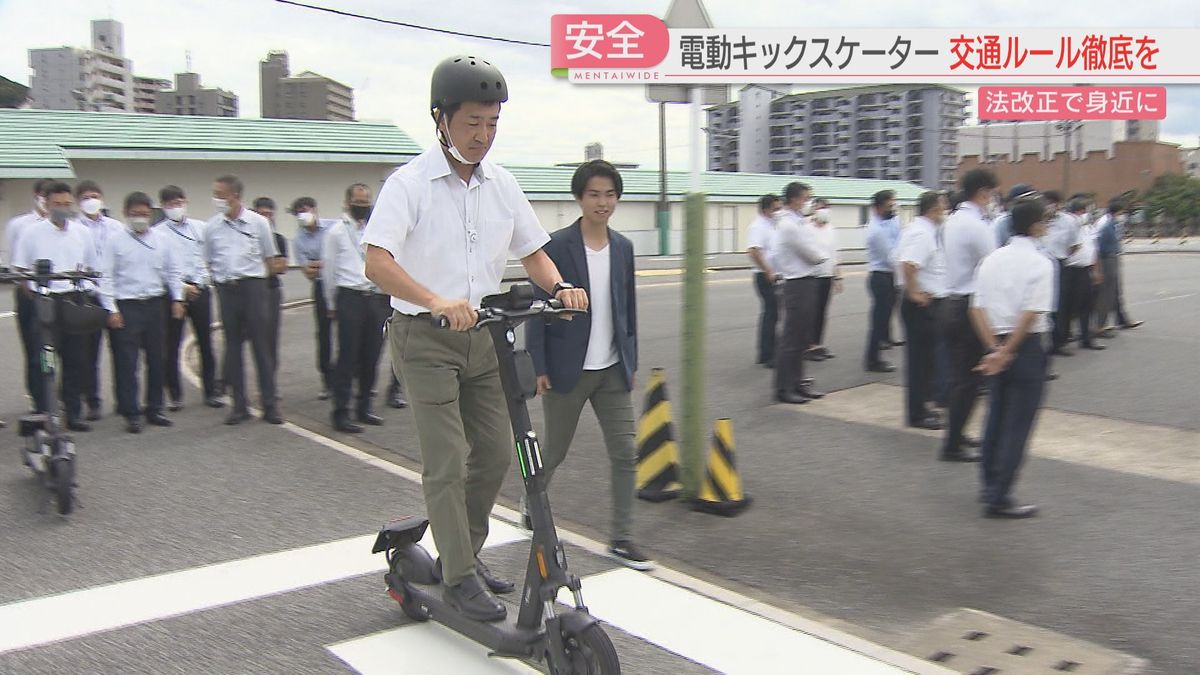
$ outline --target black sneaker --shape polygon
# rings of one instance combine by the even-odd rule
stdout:
[[[612,542],[609,548],[609,553],[623,564],[633,569],[641,571],[649,571],[654,569],[654,563],[642,553],[632,541],[616,541]]]

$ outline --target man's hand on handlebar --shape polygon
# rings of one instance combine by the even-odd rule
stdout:
[[[559,290],[554,299],[560,302],[567,309],[587,310],[589,301],[586,291],[580,288],[565,288]],[[574,317],[570,313],[562,315],[562,319],[570,320]]]
[[[433,317],[445,317],[449,322],[449,326],[451,330],[463,332],[471,329],[475,326],[477,319],[477,312],[472,309],[468,301],[463,299],[452,299],[436,298],[430,306],[430,312]]]

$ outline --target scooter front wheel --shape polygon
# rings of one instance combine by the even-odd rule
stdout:
[[[563,639],[568,665],[568,670],[562,670],[551,667],[551,675],[620,675],[621,669],[617,653],[614,646],[600,624],[593,623],[578,633],[564,633]]]
[[[58,513],[63,516],[71,514],[74,507],[74,488],[75,476],[73,459],[63,457],[52,459],[51,465],[52,476]]]

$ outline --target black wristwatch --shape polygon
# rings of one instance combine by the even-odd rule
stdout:
[[[555,284],[551,295],[556,296],[561,290],[570,289],[574,289],[577,287],[572,284],[564,281],[560,281]]]

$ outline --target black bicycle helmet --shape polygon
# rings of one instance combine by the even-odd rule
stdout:
[[[444,110],[451,105],[471,101],[486,103],[498,102],[502,103],[508,100],[508,91],[506,82],[499,69],[481,58],[465,55],[448,57],[435,67],[431,80],[431,110],[436,109]]]

